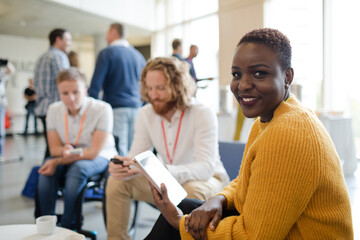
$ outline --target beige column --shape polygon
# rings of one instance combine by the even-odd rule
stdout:
[[[219,64],[219,87],[229,85],[231,80],[231,67],[233,54],[236,46],[241,37],[247,32],[255,28],[261,28],[264,24],[264,4],[265,0],[220,0],[219,3]]]

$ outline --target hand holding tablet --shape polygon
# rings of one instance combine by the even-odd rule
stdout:
[[[161,183],[165,183],[167,190],[169,199],[175,206],[179,204],[187,195],[187,193],[184,189],[171,174],[154,154],[150,151],[146,151],[135,156],[134,161],[135,159],[135,165],[139,168],[141,172],[156,189],[161,194]]]

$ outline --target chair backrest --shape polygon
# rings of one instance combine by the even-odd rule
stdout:
[[[224,166],[231,180],[235,179],[238,175],[245,147],[245,144],[235,141],[220,141],[219,144],[219,153]]]

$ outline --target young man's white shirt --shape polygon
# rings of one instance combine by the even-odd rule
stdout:
[[[107,103],[100,100],[97,100],[90,97],[86,97],[82,106],[78,114],[75,116],[70,115],[64,103],[61,100],[50,105],[48,110],[46,119],[47,127],[47,131],[56,131],[62,143],[66,144],[65,135],[65,112],[68,112],[67,116],[68,126],[68,135],[69,143],[71,144],[75,142],[78,136],[82,118],[86,110],[86,112],[84,123],[79,141],[76,147],[80,147],[85,148],[90,147],[92,139],[92,135],[95,130],[105,131],[109,133],[107,138],[99,154],[99,156],[109,159],[118,154],[117,153],[115,147],[114,139],[112,134],[113,124],[113,114],[111,106]]]
[[[154,146],[157,151],[158,155],[173,176],[182,184],[188,181],[199,180],[206,181],[214,176],[222,182],[229,183],[229,178],[220,159],[218,151],[218,129],[216,116],[214,112],[206,106],[193,101],[190,107],[186,108],[184,114],[181,125],[175,152],[173,153],[174,146],[177,134],[182,111],[177,110],[172,117],[170,122],[163,117],[155,113],[151,104],[148,104],[140,109],[135,125],[134,139],[128,155],[132,157]],[[169,154],[172,159],[171,165],[167,155],[162,127],[161,121],[163,121]]]

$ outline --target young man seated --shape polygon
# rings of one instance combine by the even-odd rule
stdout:
[[[153,199],[149,184],[144,176],[138,174],[138,169],[130,169],[126,166],[133,164],[131,158],[153,146],[166,167],[188,193],[188,197],[206,200],[220,191],[230,180],[219,158],[217,133],[218,133],[216,114],[207,107],[192,100],[195,89],[195,83],[190,77],[188,64],[173,57],[171,58],[156,58],[149,61],[142,72],[141,83],[141,92],[143,99],[150,103],[140,109],[135,125],[135,134],[128,157],[117,157],[124,161],[125,167],[111,163],[109,165],[110,175],[106,189],[107,199],[107,220],[108,240],[129,239],[128,229],[131,199],[139,200],[153,203]]]
[[[88,178],[104,171],[108,164],[108,160],[116,154],[113,136],[112,137],[113,119],[112,109],[110,105],[102,101],[87,97],[86,80],[84,75],[75,68],[69,68],[59,73],[57,80],[57,87],[60,95],[61,101],[51,104],[48,110],[46,121],[47,123],[47,134],[51,157],[47,158],[43,165],[39,170],[38,192],[39,196],[40,215],[51,215],[55,214],[55,206],[60,179],[65,179],[64,194],[64,212],[61,222],[61,226],[72,229],[75,222],[75,202],[81,190],[87,182]]]

